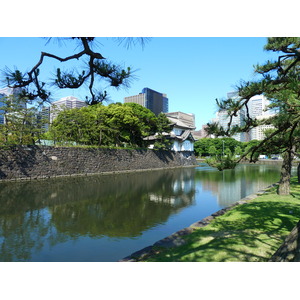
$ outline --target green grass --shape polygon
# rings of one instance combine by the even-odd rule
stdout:
[[[268,261],[300,219],[300,186],[293,177],[291,184],[291,196],[278,196],[273,188],[266,193],[242,205],[238,205],[223,215],[216,218],[206,227],[199,228],[189,235],[185,236],[186,244],[181,246],[167,249],[163,248],[156,248],[156,254],[143,259],[143,261],[178,262],[229,262],[233,261],[244,262],[261,262]]]

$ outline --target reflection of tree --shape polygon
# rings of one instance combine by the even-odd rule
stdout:
[[[0,183],[0,261],[23,261],[30,260],[31,253],[40,251],[47,242],[51,246],[70,239],[74,239],[81,235],[85,235],[93,237],[99,237],[104,235],[112,237],[131,237],[140,235],[143,231],[157,224],[165,222],[170,215],[191,204],[194,199],[195,190],[193,185],[195,170],[192,168],[111,175],[80,177],[60,178],[28,182]]]
[[[238,179],[243,179],[247,182],[253,182],[254,180],[265,181],[265,179],[272,182],[278,181],[279,177],[278,171],[281,168],[277,166],[267,165],[251,165],[244,165],[239,165],[236,169],[230,170],[225,170],[221,172],[219,171],[214,171],[217,169],[209,168],[205,168],[199,172],[195,173],[195,179],[197,180],[215,182],[219,182],[223,181],[229,183],[234,182]]]
[[[195,191],[191,190],[187,195],[183,189],[174,192],[173,183],[180,178],[181,182],[192,180],[193,169],[179,170],[141,173],[126,175],[119,175],[112,178],[106,178],[107,182],[102,185],[97,185],[93,184],[90,188],[86,185],[86,189],[93,192],[94,197],[86,198],[83,197],[78,201],[57,206],[51,207],[52,219],[57,229],[62,232],[67,232],[71,235],[85,235],[94,236],[104,235],[114,237],[119,237],[138,236],[145,230],[155,225],[166,221],[171,214],[175,213],[180,209],[191,204]],[[181,199],[175,203],[169,199]],[[153,199],[159,199],[162,201],[153,201]]]
[[[217,197],[219,205],[224,207],[232,203],[269,185],[278,181],[280,174],[280,166],[256,165],[244,164],[246,165],[239,165],[236,169],[230,170],[224,170],[221,172],[211,168],[206,168],[203,164],[203,170],[196,173],[195,178],[200,181],[204,190],[212,191]]]

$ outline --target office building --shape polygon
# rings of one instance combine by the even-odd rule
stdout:
[[[60,100],[52,102],[50,110],[50,123],[52,123],[54,119],[55,119],[59,112],[66,109],[79,108],[83,107],[87,105],[86,102],[83,101],[73,96],[68,96],[66,97],[60,99]]]
[[[263,124],[265,125],[260,125],[252,129],[251,128],[250,134],[251,132],[251,140],[262,140],[266,137],[265,135],[265,131],[269,129],[273,129],[275,128],[273,125],[269,124]],[[263,115],[255,117],[257,120],[261,120],[266,119],[273,116],[274,115]]]
[[[3,109],[1,109],[5,104],[4,100],[5,100],[9,99],[5,97],[13,96],[16,97],[21,93],[22,89],[20,88],[13,88],[5,87],[7,88],[0,89],[0,124],[4,124],[5,122],[5,113]],[[23,103],[18,103],[18,106],[21,108],[26,108],[26,104],[25,102]]]
[[[228,124],[230,120],[230,118],[227,111],[226,110],[222,110],[218,112],[217,113],[217,121],[221,127],[222,126],[225,130],[228,128]],[[245,114],[244,110],[241,110],[237,112],[237,116],[234,116],[232,117],[231,126],[232,127],[236,125],[239,126],[243,126],[245,123]],[[246,134],[242,132],[240,133],[238,133],[232,136],[232,138],[236,139],[237,141],[244,142],[246,141]]]
[[[44,132],[48,131],[49,130],[50,120],[50,107],[49,107],[43,106],[39,112],[38,117],[42,124],[41,126]]]
[[[156,115],[157,115],[162,112],[167,114],[168,110],[168,100],[167,95],[153,90],[148,88],[144,88],[140,94],[132,96],[126,97],[124,99],[124,103],[136,103],[141,105],[151,110]]]
[[[268,109],[270,102],[264,95],[258,95],[251,97],[248,103],[248,108],[250,117],[254,119],[258,119],[260,120],[271,116],[274,112]],[[274,127],[270,125],[262,125],[252,129],[248,132],[243,133],[239,133],[233,136],[236,140],[244,142],[249,141],[254,139],[261,140],[264,138],[264,131]],[[246,114],[245,111],[245,107],[238,112],[236,117],[234,116],[232,120],[231,126],[237,125],[242,127],[245,123]],[[224,110],[217,113],[217,117],[218,123],[226,129],[228,126],[229,118],[227,113],[228,112]],[[227,92],[227,97],[235,100],[239,100],[240,98],[237,92]]]
[[[268,110],[268,106],[270,103],[270,101],[263,95],[257,95],[250,98],[250,99],[248,104],[250,117],[253,118],[257,117],[258,116],[263,116],[270,115],[270,110]]]

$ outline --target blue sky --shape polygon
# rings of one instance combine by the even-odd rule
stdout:
[[[121,88],[117,89],[109,87],[107,83],[103,81],[100,86],[107,90],[113,102],[123,102],[124,97],[139,94],[145,86],[159,92],[166,93],[169,99],[169,111],[179,111],[195,114],[197,130],[215,116],[216,108],[215,99],[225,97],[228,92],[234,90],[235,85],[239,83],[241,79],[246,80],[254,79],[253,65],[257,63],[263,63],[268,59],[276,58],[277,54],[262,50],[267,40],[263,37],[152,37],[143,48],[138,44],[127,49],[124,45],[119,45],[113,38],[98,38],[94,49],[100,52],[104,57],[113,62],[135,70],[134,75],[135,79],[131,83],[130,88]],[[78,49],[76,43],[72,41],[59,42],[57,39],[53,39],[46,45],[47,39],[35,37],[28,38],[24,37],[1,37],[0,42],[0,70],[6,66],[12,69],[17,68],[22,71],[27,71],[38,62],[41,51],[53,53],[63,57],[70,55]],[[72,69],[74,65],[81,67],[82,63],[77,64],[72,63],[68,64],[61,63],[49,58],[45,58],[45,63],[41,68],[41,74],[46,82],[50,80],[57,67]],[[66,90],[52,89],[52,99],[57,100],[65,96],[72,95],[84,100],[86,93],[86,89],[74,90]]]

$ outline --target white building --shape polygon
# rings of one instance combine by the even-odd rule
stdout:
[[[5,87],[7,88],[0,89],[0,124],[4,124],[5,123],[5,119],[4,110],[1,110],[1,107],[4,106],[3,98],[6,97],[13,96],[17,97],[22,91],[22,89],[20,88],[13,88]],[[26,104],[25,102],[23,103],[18,103],[18,106],[21,108],[26,108]],[[2,98],[2,102],[1,100]]]
[[[261,125],[256,127],[252,129],[251,130],[250,135],[251,133],[251,140],[263,140],[265,137],[265,131],[269,129],[273,129],[276,128],[272,125],[266,124],[265,125]],[[274,115],[262,115],[255,118],[258,120],[263,120],[269,118]]]
[[[268,118],[274,114],[268,107],[270,101],[263,95],[258,95],[251,97],[248,103],[249,114],[251,118],[256,119],[254,118],[261,119]],[[264,139],[264,132],[266,129],[275,128],[271,125],[262,125],[252,129],[246,133],[239,133],[231,137],[239,141],[244,142],[255,139],[260,140]],[[226,110],[222,110],[216,113],[216,120],[219,124],[221,126],[226,130],[228,128],[229,118],[228,114]],[[237,114],[237,115],[232,118],[231,126],[237,125],[241,126],[245,125],[246,114],[244,109],[241,109]],[[228,92],[227,97],[235,100],[239,100],[238,92]]]
[[[52,102],[50,109],[50,123],[52,123],[54,119],[55,119],[59,112],[66,109],[79,108],[83,107],[87,105],[84,101],[80,100],[77,98],[73,96],[69,96],[65,97],[60,99],[60,100]]]
[[[270,101],[263,95],[258,95],[251,97],[248,103],[249,109],[249,113],[251,118],[254,118],[258,116],[263,116],[270,115],[270,110],[268,110],[268,106],[270,103]]]
[[[171,132],[167,133],[163,133],[167,138],[171,139],[173,143],[170,150],[177,152],[182,151],[190,151],[190,152],[194,151],[194,144],[195,140],[192,134],[192,131],[195,130],[195,118],[194,114],[189,114],[181,112],[174,112],[172,113],[165,113],[165,114],[171,123],[172,128]],[[155,140],[157,140],[158,134],[154,134],[156,135],[145,137],[144,140],[153,141],[153,143],[148,147],[153,149]]]
[[[195,115],[181,112],[172,112],[165,114],[171,123],[172,125],[172,130],[170,136],[173,140],[173,144],[171,150],[176,151],[194,151],[194,143],[195,141],[192,134],[192,131],[195,130]]]
[[[218,112],[217,113],[217,117],[216,119],[220,126],[221,126],[225,129],[223,130],[227,130],[229,121],[230,121],[230,118],[227,111],[226,110],[222,110]],[[245,114],[244,110],[240,110],[237,114],[237,116],[234,116],[232,117],[231,126],[232,127],[236,125],[241,126],[243,126],[245,123],[244,118],[245,120]],[[246,134],[242,132],[243,133],[238,133],[232,136],[232,138],[236,139],[237,141],[244,142],[246,141]]]

